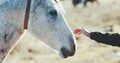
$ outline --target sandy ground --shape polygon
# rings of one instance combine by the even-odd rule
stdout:
[[[76,54],[72,57],[65,59],[60,58],[58,55],[49,48],[44,45],[38,40],[33,37],[28,33],[27,33],[23,35],[23,37],[18,41],[20,42],[12,52],[7,59],[8,60],[4,63],[120,63],[120,48],[116,47],[114,47],[102,44],[99,44],[92,40],[82,35],[75,37],[79,37],[77,40],[77,50]],[[120,0],[99,0],[100,4],[101,5],[92,4],[88,3],[88,7],[87,8],[83,8],[81,4],[74,8],[71,3],[71,0],[65,0],[62,2],[64,7],[66,11],[65,15],[68,22],[72,30],[73,30],[79,27],[83,27],[89,30],[90,31],[96,31],[107,32],[112,29],[111,28],[112,26],[113,31],[109,33],[117,32],[120,33]]]

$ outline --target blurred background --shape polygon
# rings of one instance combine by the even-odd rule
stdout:
[[[76,35],[75,35],[77,42],[77,50],[76,54],[72,57],[65,59],[60,58],[58,54],[57,54],[48,47],[45,46],[47,45],[43,45],[43,43],[33,37],[27,32],[25,32],[25,33],[18,42],[19,42],[18,44],[11,53],[7,59],[8,60],[4,63],[120,63],[120,48],[118,47],[114,47],[107,45],[94,42],[96,41],[91,40],[83,35],[78,36]],[[120,0],[98,0],[99,2],[99,4],[93,3],[88,3],[86,8],[82,6],[84,5],[80,4],[75,7],[73,6],[72,1],[73,0],[64,0],[60,2],[62,3],[65,10],[65,14],[64,14],[71,29],[73,30],[77,28],[82,27],[92,32],[93,31],[99,31],[105,33],[107,32],[112,33],[120,33]]]

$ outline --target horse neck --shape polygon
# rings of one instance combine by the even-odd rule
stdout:
[[[1,11],[0,16],[2,16],[2,17],[4,21],[8,21],[15,25],[19,28],[22,27],[20,28],[24,28],[23,25],[24,27],[24,22],[25,12],[26,8],[27,0],[4,0],[6,1],[2,0],[4,1],[1,0],[2,3],[0,3],[0,13]]]

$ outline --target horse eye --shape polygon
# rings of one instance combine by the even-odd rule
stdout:
[[[11,34],[5,34],[4,36],[4,40],[6,43],[12,39],[13,33]]]
[[[50,15],[54,17],[58,16],[57,15],[57,11],[55,10],[53,10],[49,12]]]
[[[4,41],[7,42],[8,40],[8,34],[5,34],[4,37]]]

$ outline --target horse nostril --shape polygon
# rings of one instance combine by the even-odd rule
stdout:
[[[75,54],[76,48],[75,41],[72,36],[67,37],[69,38],[70,45],[71,51],[70,57],[71,56]]]
[[[71,54],[68,56],[73,56],[75,54],[76,50],[76,46],[74,44],[71,48]]]
[[[74,41],[73,37],[69,36],[71,37],[67,37],[69,38],[70,45],[75,51],[75,39]]]

